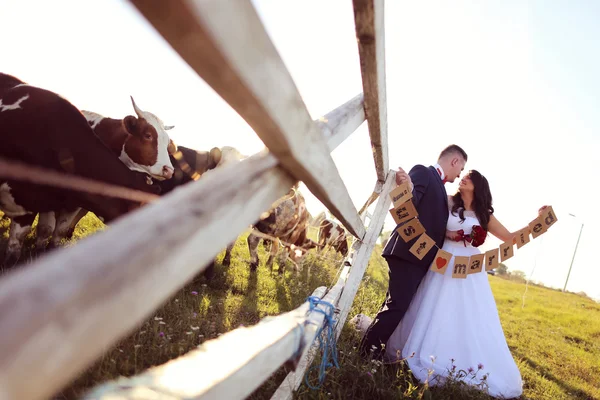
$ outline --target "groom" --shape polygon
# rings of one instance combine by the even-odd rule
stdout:
[[[421,261],[408,251],[417,239],[417,237],[406,243],[395,230],[402,225],[397,225],[382,253],[389,266],[389,285],[386,299],[361,342],[360,353],[367,358],[374,346],[373,358],[381,358],[383,353],[381,344],[385,344],[403,317],[421,281],[427,272],[436,252],[431,250]],[[464,169],[467,159],[467,153],[457,145],[450,145],[441,152],[436,165],[428,167],[421,165],[414,166],[408,174],[401,168],[396,174],[396,183],[399,185],[407,181],[412,190],[412,200],[418,213],[418,217],[427,233],[441,249],[443,245],[449,212],[447,195],[443,183],[454,181]]]

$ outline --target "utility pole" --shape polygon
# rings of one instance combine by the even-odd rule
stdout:
[[[581,225],[579,235],[576,244],[571,262],[568,273],[563,290],[563,292],[565,292],[568,281],[571,271],[573,263],[576,253],[581,235],[583,228],[584,224],[582,222]],[[571,214],[568,214],[574,217],[576,216],[572,214]]]

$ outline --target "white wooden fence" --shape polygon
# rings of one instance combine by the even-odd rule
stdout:
[[[210,262],[219,252],[301,179],[356,238],[336,284],[331,289],[319,288],[313,294],[336,306],[336,339],[342,330],[390,204],[388,194],[394,184],[394,174],[388,172],[383,0],[353,0],[364,92],[317,121],[312,121],[290,76],[249,0],[130,0],[194,70],[246,120],[270,150],[219,169],[116,221],[109,229],[41,259],[26,268],[10,273],[0,280],[0,325],[4,331],[0,340],[0,399],[45,399],[61,389],[98,358],[109,347],[128,334]],[[323,314],[311,311],[306,303],[287,314],[266,318],[254,327],[235,329],[179,358],[128,379],[101,385],[86,396],[90,398],[172,398],[233,399],[246,397],[283,364],[290,361],[298,367],[287,376],[272,398],[291,398],[316,352],[310,349],[324,320]],[[363,123],[366,115],[378,179],[373,193],[358,214],[329,153]],[[379,197],[367,230],[360,216]]]

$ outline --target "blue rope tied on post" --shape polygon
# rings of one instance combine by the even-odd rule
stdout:
[[[339,369],[337,357],[337,351],[334,328],[335,322],[334,318],[335,306],[332,304],[323,300],[316,296],[311,296],[307,299],[310,305],[309,311],[321,312],[325,317],[324,323],[318,331],[317,336],[319,339],[319,348],[322,353],[322,358],[319,366],[311,366],[305,376],[305,382],[308,387],[314,390],[319,389],[322,385],[324,381],[326,373],[326,369],[334,366]],[[313,369],[319,367],[319,382],[317,386],[311,385],[308,380],[308,376]],[[317,308],[318,305],[324,305],[328,307],[327,311]],[[331,356],[333,363],[329,362],[329,357]],[[325,329],[325,339],[322,334]]]

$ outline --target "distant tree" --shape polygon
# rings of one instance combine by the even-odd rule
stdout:
[[[390,237],[392,232],[390,231],[383,231],[383,229],[379,236],[380,242],[382,247],[385,247]]]
[[[496,273],[499,275],[507,275],[508,273],[508,269],[506,265],[502,263],[498,263],[500,264],[496,267]]]
[[[515,278],[517,280],[521,280],[525,281],[526,280],[526,276],[525,272],[519,270],[515,270],[510,272],[511,277]]]

